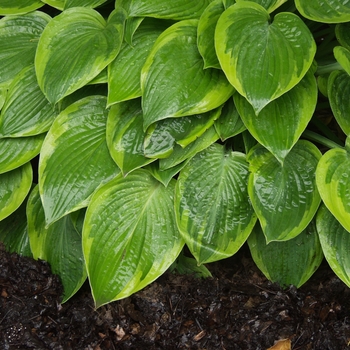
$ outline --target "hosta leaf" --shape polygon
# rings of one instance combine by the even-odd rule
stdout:
[[[47,25],[40,38],[35,58],[35,66],[39,85],[46,97],[51,103],[55,103],[85,85],[101,72],[117,55],[122,42],[125,14],[123,10],[112,12],[107,21],[95,10],[81,7],[74,7],[66,10],[57,16]]]
[[[334,49],[334,55],[336,59],[338,62],[347,73],[350,74],[350,52],[347,48],[340,46],[336,46]]]
[[[250,198],[265,235],[267,243],[274,241],[285,241],[293,238],[305,229],[315,214],[320,203],[320,197],[316,185],[315,172],[317,164],[321,156],[320,151],[311,143],[300,139],[286,157],[282,165],[269,151],[262,146],[258,145],[251,150],[248,155],[248,160],[250,164],[250,173],[248,189]]]
[[[141,24],[145,19],[145,17],[128,17],[126,20],[125,24],[124,37],[124,41],[130,45],[131,46],[132,46],[133,36],[136,31]],[[122,7],[128,12],[126,8],[125,9],[124,4],[122,4]]]
[[[187,20],[178,22],[167,29],[159,36],[148,57],[141,73],[142,105],[144,113],[144,129],[156,121],[173,117],[179,117],[207,112],[223,104],[232,94],[234,90],[221,70],[213,69],[203,70],[203,60],[197,48],[197,20]]]
[[[39,0],[2,0],[0,6],[0,15],[3,16],[8,15],[23,14],[34,11],[35,10],[43,6],[44,6],[43,2]]]
[[[319,237],[323,252],[328,263],[337,276],[350,288],[350,258],[349,254],[350,244],[350,234],[336,219],[327,208],[325,205],[321,205],[316,216],[316,224]]]
[[[64,9],[65,0],[40,0],[44,3],[50,5],[50,6],[55,8],[61,11]]]
[[[316,50],[316,46],[311,33],[303,21],[297,16],[291,13],[278,13],[270,24],[270,14],[261,6],[252,2],[242,1],[228,8],[220,17],[215,31],[215,45],[220,64],[230,82],[240,94],[247,98],[257,114],[269,103],[294,87],[303,77],[311,66]]]
[[[41,134],[36,136],[15,138],[0,138],[0,174],[10,171],[23,165],[28,162],[39,154],[42,145],[46,134]]]
[[[37,83],[34,66],[32,65],[23,69],[15,78],[9,87],[5,103],[1,112],[0,119],[0,136],[13,137],[34,136],[48,131],[56,115],[54,108],[47,100],[40,89]]]
[[[298,236],[290,240],[281,242],[273,242],[266,244],[265,238],[260,226],[256,225],[252,233],[248,239],[248,243],[252,257],[257,266],[270,281],[275,282],[284,287],[293,285],[298,288],[304,284],[313,274],[317,270],[323,259],[323,255],[322,250],[316,229],[315,221],[313,220]]]
[[[333,71],[328,80],[328,95],[331,108],[337,121],[339,125],[346,135],[350,135],[350,102],[349,98],[350,88],[350,76],[346,72],[340,71]]]
[[[27,225],[26,208],[27,200],[24,200],[18,209],[16,210],[10,215],[1,221],[0,222],[0,241],[4,243],[7,251],[12,252],[25,256],[32,257],[32,253],[30,247],[28,234],[27,229]]]
[[[350,50],[350,23],[348,22],[344,23],[340,23],[336,25],[335,30],[336,37],[340,44],[345,48],[349,50]]]
[[[220,137],[221,140],[224,141],[239,134],[245,130],[246,128],[242,121],[240,116],[234,104],[233,99],[229,99],[224,105],[221,111],[221,115],[214,123],[215,128]]]
[[[257,117],[253,108],[244,97],[238,94],[234,94],[234,100],[238,111],[245,125],[251,134],[282,163],[289,152],[298,140],[311,119],[316,106],[318,95],[318,91],[316,81],[313,74],[309,73],[295,87],[277,99],[268,104],[260,113]]]
[[[19,207],[26,197],[31,187],[33,174],[31,164],[27,163],[20,167],[5,173],[0,174],[0,221],[7,217],[11,214]]]
[[[165,187],[144,170],[137,170],[124,178],[120,175],[102,187],[94,194],[87,210],[83,232],[83,249],[89,278],[93,296],[97,307],[114,300],[124,298],[141,289],[159,277],[176,259],[184,245],[176,226],[173,207],[175,180],[171,181],[167,187]]]
[[[0,87],[0,112],[5,102],[7,94],[7,88],[5,87]]]
[[[347,231],[350,231],[350,181],[348,172],[350,164],[349,144],[346,148],[347,149],[335,148],[330,150],[325,153],[320,160],[316,170],[316,179],[319,192],[324,203],[331,212]],[[347,145],[349,143],[349,139],[347,139]]]
[[[143,113],[141,107],[141,103],[140,99],[135,99],[137,100],[126,101],[112,106],[109,113],[107,124],[107,129],[106,134],[108,147],[112,157],[124,175],[153,161],[155,159],[146,158],[144,154],[144,149],[143,144],[145,136],[142,125],[143,119]]]
[[[168,185],[171,180],[176,174],[180,172],[180,170],[187,164],[187,160],[171,168],[165,170],[161,170],[159,167],[159,163],[160,162],[156,161],[144,167],[151,175],[165,186],[169,186]]]
[[[218,140],[219,138],[218,134],[217,134],[214,125],[202,135],[195,141],[190,144],[184,148],[179,145],[175,145],[173,152],[167,158],[163,158],[159,159],[160,170],[166,170],[178,165],[184,161],[189,159],[193,157],[198,153],[202,151]]]
[[[131,17],[152,17],[166,19],[171,19],[178,20],[199,18],[203,11],[209,4],[211,0],[173,0],[170,2],[167,0],[132,0],[130,6],[128,15]]]
[[[204,68],[216,68],[220,69],[221,67],[217,58],[214,44],[214,40],[215,28],[218,20],[225,8],[222,0],[214,0],[207,6],[199,20],[197,34],[197,41],[198,49],[204,61]]]
[[[221,108],[218,108],[214,110],[206,113],[178,118],[171,118],[159,121],[150,126],[146,134],[144,145],[144,152],[146,157],[155,158],[167,158],[172,153],[176,143],[184,148],[197,139],[208,129],[213,125],[215,120],[220,116]]]
[[[256,221],[256,217],[248,198],[247,184],[248,180],[248,165],[244,154],[225,150],[224,146],[216,144],[194,156],[181,171],[176,186],[175,204],[176,220],[180,232],[191,252],[199,264],[206,263],[226,258],[236,253],[246,240],[250,233]]]
[[[25,67],[33,63],[38,42],[38,40],[42,33],[45,27],[51,19],[51,17],[44,13],[37,11],[23,15],[13,16],[6,16],[0,20],[0,84],[9,84],[17,74]]]
[[[106,0],[65,0],[64,9],[66,9],[74,7],[81,7],[94,8],[108,1]]]
[[[152,47],[158,37],[166,27],[162,21],[151,19],[147,19],[141,23],[141,24],[133,36],[132,44],[131,45],[125,42],[122,44],[120,52],[116,58],[108,67],[108,81],[109,85],[108,106],[121,101],[127,100],[141,96],[140,76],[141,70]]]
[[[65,302],[77,292],[86,279],[87,275],[83,256],[81,232],[79,232],[74,224],[72,216],[68,215],[62,218],[53,224],[49,228],[45,228],[45,219],[44,210],[40,198],[38,185],[32,191],[29,197],[27,206],[28,230],[30,245],[35,259],[41,259],[49,262],[53,273],[58,274],[62,282],[64,289],[63,298],[62,302]]]
[[[301,14],[303,16],[314,21],[326,23],[335,23],[346,22],[350,20],[350,3],[346,0],[315,0],[311,1],[307,0],[295,0],[295,4],[298,10]]]
[[[89,85],[98,84],[103,84],[108,83],[108,72],[107,68],[105,68],[95,77],[88,83]]]
[[[119,170],[109,154],[106,142],[106,126],[108,111],[105,107],[107,98],[100,96],[91,96],[83,99],[71,105],[56,118],[45,139],[40,156],[39,169],[39,175],[40,193],[44,208],[47,225],[74,211],[87,206],[90,196],[101,183],[106,182],[117,175]]]
[[[248,0],[254,2],[262,6],[263,7],[270,13],[272,12],[288,0]],[[247,1],[245,0],[236,0],[236,2]]]

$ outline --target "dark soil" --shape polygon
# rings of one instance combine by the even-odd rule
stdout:
[[[88,283],[67,302],[61,305],[60,298],[62,288],[58,278],[51,274],[47,263],[7,253],[0,247],[0,349],[72,349],[76,350],[133,349],[245,349],[268,349],[278,342],[273,349],[318,349],[350,349],[350,289],[341,282],[324,262],[312,278],[299,291],[292,287],[284,290],[266,280],[254,264],[246,247],[230,259],[209,265],[213,278],[199,279],[188,275],[182,276],[167,272],[149,287],[126,299],[112,303],[95,310]]]

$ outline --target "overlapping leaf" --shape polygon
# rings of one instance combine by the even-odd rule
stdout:
[[[270,13],[277,9],[279,7],[288,0],[249,0],[256,3],[262,6],[263,7]],[[247,0],[236,0],[236,2],[240,2],[245,1]]]
[[[290,240],[282,242],[273,242],[266,244],[265,238],[260,226],[256,225],[252,233],[248,239],[249,248],[255,263],[268,279],[279,284],[284,287],[293,285],[298,288],[304,284],[313,274],[317,270],[323,259],[323,253],[317,233],[314,219],[298,236]]]
[[[318,95],[318,91],[316,81],[313,74],[310,71],[294,88],[277,99],[271,102],[260,112],[259,116],[256,116],[253,108],[244,97],[238,94],[234,94],[234,100],[239,113],[245,125],[251,134],[278,159],[281,163],[298,140],[310,121],[316,106]]]
[[[203,70],[203,60],[197,48],[197,20],[186,20],[178,22],[167,29],[159,36],[148,57],[141,73],[141,83],[144,118],[144,130],[153,123],[163,119],[203,113],[218,107],[226,101],[232,94],[234,90],[221,70],[213,69]]]
[[[341,23],[336,25],[335,30],[336,37],[340,44],[347,49],[350,50],[350,23],[348,22],[344,22],[346,23]]]
[[[256,217],[248,198],[247,184],[248,180],[248,165],[244,154],[236,152],[227,152],[223,146],[216,144],[196,155],[181,171],[176,185],[175,208],[177,224],[183,238],[199,264],[206,263],[229,257],[238,251],[249,235],[256,221]]]
[[[50,224],[71,212],[87,206],[90,196],[100,184],[109,180],[118,174],[119,169],[110,156],[106,141],[106,126],[108,111],[105,107],[107,98],[100,96],[91,96],[78,101],[67,108],[56,118],[45,139],[40,156],[39,175],[40,193],[45,212],[46,224]]]
[[[57,221],[48,228],[45,228],[45,215],[40,198],[38,185],[32,191],[29,197],[27,206],[28,228],[28,232],[30,243],[34,258],[45,260],[50,263],[52,272],[59,275],[64,288],[63,298],[62,302],[65,302],[78,291],[87,277],[84,259],[83,257],[81,231],[79,232],[76,221],[83,219],[74,217],[70,214]]]
[[[298,10],[301,14],[303,16],[314,21],[326,23],[337,23],[346,22],[350,20],[350,3],[346,0],[315,0],[311,1],[307,0],[295,0],[295,4]]]
[[[302,20],[297,16],[291,13],[280,13],[275,16],[271,25],[269,13],[261,6],[252,2],[242,1],[228,8],[219,18],[215,34],[215,46],[220,64],[228,79],[238,92],[245,97],[253,107],[257,115],[267,104],[291,89],[301,80],[311,66],[316,50],[316,46],[311,33]]]
[[[114,300],[124,298],[146,286],[162,274],[173,263],[183,247],[184,243],[180,236],[176,226],[173,207],[175,180],[172,180],[166,188],[151,176],[147,171],[141,169],[133,172],[124,178],[120,175],[102,187],[94,194],[87,210],[83,232],[83,249],[89,278],[93,296],[97,307]]]
[[[302,232],[307,226],[315,214],[320,203],[320,196],[317,190],[315,175],[316,167],[321,156],[320,151],[311,143],[307,141],[299,140],[283,161],[283,165],[266,149],[259,144],[251,150],[247,158],[250,164],[250,173],[248,189],[250,198],[261,225],[266,238],[267,243],[274,241],[285,241],[293,238]]]
[[[54,18],[45,29],[40,38],[35,58],[35,66],[39,85],[46,97],[51,103],[55,103],[85,85],[101,72],[116,56],[119,52],[123,36],[124,24],[126,14],[123,9],[116,10],[111,13],[107,21],[96,10],[80,7],[75,7],[66,10]]]
[[[38,9],[43,6],[44,6],[43,2],[39,0],[2,0],[0,4],[0,15],[2,16],[9,15],[24,14]]]
[[[12,16],[5,16],[0,21],[0,85],[4,84],[8,85],[23,68],[33,63],[39,37],[41,36],[42,32],[51,19],[51,17],[43,12],[36,11],[24,15]]]
[[[32,168],[30,163],[26,163],[26,164],[20,167],[5,173],[0,174],[0,221],[7,217],[15,211],[22,203],[25,199],[30,189],[32,182],[33,175]]]
[[[61,11],[63,11],[65,2],[65,0],[41,0],[42,2],[51,6]]]
[[[6,137],[13,137],[34,136],[48,131],[56,115],[54,108],[47,100],[40,89],[37,83],[34,66],[32,65],[23,69],[15,78],[11,84],[0,116],[0,135]]]
[[[74,7],[81,7],[94,8],[99,6],[108,1],[106,0],[65,0],[64,5],[64,9],[66,9]]]
[[[334,49],[334,55],[336,59],[343,69],[349,74],[350,74],[350,52],[347,48],[340,46],[336,46]]]

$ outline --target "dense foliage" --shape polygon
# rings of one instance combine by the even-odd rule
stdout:
[[[195,269],[191,261],[181,253],[186,244],[199,265],[233,256],[247,240],[254,261],[268,278],[283,285],[301,286],[314,273],[324,256],[336,274],[350,287],[350,142],[347,137],[350,133],[350,3],[346,0],[173,0],[30,0],[2,0],[0,6],[0,162],[0,238],[10,250],[48,261],[61,278],[65,289],[63,301],[71,297],[88,277],[96,306],[126,297],[149,284],[170,267]]]

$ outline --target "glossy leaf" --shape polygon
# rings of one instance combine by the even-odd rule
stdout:
[[[336,46],[334,49],[334,55],[336,59],[338,62],[347,73],[350,74],[350,52],[347,48],[340,46]]]
[[[311,66],[316,50],[316,46],[311,33],[303,21],[297,16],[291,13],[278,13],[270,24],[270,17],[267,11],[261,6],[252,2],[242,1],[228,8],[219,18],[215,34],[215,46],[220,64],[228,79],[238,92],[246,98],[253,107],[257,115],[267,104],[291,89],[302,79]]]
[[[250,164],[250,173],[248,189],[251,202],[257,215],[266,238],[267,243],[274,241],[283,241],[291,239],[300,234],[308,225],[316,212],[320,202],[320,197],[316,185],[315,172],[317,164],[321,156],[320,151],[311,143],[300,139],[284,159],[283,165],[265,148],[259,144],[250,151],[247,158]]]
[[[166,19],[170,19],[179,20],[199,18],[203,11],[209,4],[211,0],[173,0],[170,2],[167,0],[132,0],[129,9],[129,17],[152,17]]]
[[[256,3],[262,6],[263,7],[270,13],[277,9],[279,7],[288,0],[249,0]],[[236,0],[236,2],[247,1],[245,0]]]
[[[282,163],[287,155],[298,140],[310,121],[315,110],[318,96],[318,91],[316,81],[313,74],[310,71],[294,88],[275,100],[271,102],[260,112],[259,116],[256,116],[253,108],[244,97],[238,94],[234,94],[234,100],[238,111],[246,127],[256,140],[271,152]]]
[[[64,8],[65,0],[40,0],[44,3],[61,11],[63,11]]]
[[[146,157],[155,158],[167,158],[172,153],[175,146],[177,144],[184,148],[197,139],[207,130],[213,125],[215,120],[220,116],[221,108],[216,109],[206,113],[178,118],[171,118],[159,121],[150,126],[147,131],[144,144],[144,152]]]
[[[162,170],[159,167],[159,163],[160,162],[156,161],[144,167],[144,169],[148,171],[154,178],[160,182],[165,186],[168,186],[169,183],[174,176],[180,172],[183,167],[187,164],[187,160],[173,167],[168,169]]]
[[[260,226],[256,225],[252,233],[248,239],[248,243],[252,257],[257,266],[270,281],[277,283],[284,287],[293,285],[299,288],[310,278],[320,265],[323,259],[323,255],[322,250],[316,229],[315,221],[313,220],[298,236],[290,240],[281,242],[273,242],[266,244],[265,238]]]
[[[340,23],[336,25],[335,30],[335,34],[338,41],[343,47],[349,50],[350,50],[350,23],[348,22],[344,22],[346,23]]]
[[[0,7],[0,15],[2,16],[9,15],[24,14],[38,9],[44,5],[42,1],[38,0],[1,0]]]
[[[197,40],[198,49],[204,61],[204,68],[216,68],[221,69],[216,53],[215,49],[214,40],[215,28],[218,20],[225,8],[222,0],[213,0],[207,7],[200,18],[198,25]]]
[[[350,288],[350,258],[349,254],[350,244],[350,232],[344,229],[344,228],[330,212],[325,205],[321,205],[316,216],[316,223],[320,241],[324,255],[329,265],[337,276]]]
[[[140,80],[141,70],[152,47],[158,37],[166,27],[162,21],[150,19],[145,19],[134,34],[131,45],[125,42],[122,44],[120,52],[116,58],[108,67],[108,81],[109,85],[108,106],[121,101],[127,100],[141,96],[141,91]]]
[[[35,67],[39,85],[46,97],[51,103],[55,103],[85,85],[101,72],[118,54],[122,41],[125,16],[125,12],[121,10],[112,12],[107,21],[95,10],[81,7],[74,7],[66,10],[57,16],[47,25],[40,38],[35,58]]]
[[[215,128],[220,137],[221,140],[224,141],[239,134],[245,130],[246,128],[242,121],[242,120],[234,104],[233,99],[229,99],[224,105],[221,111],[221,115],[214,123]]]
[[[107,98],[100,96],[90,96],[78,101],[67,108],[56,118],[45,139],[40,156],[39,169],[39,189],[44,208],[47,226],[69,213],[87,206],[90,196],[100,184],[106,182],[117,175],[119,170],[109,154],[106,141],[106,126],[108,111],[105,107]]]
[[[108,1],[106,0],[65,0],[64,9],[66,9],[74,7],[81,7],[94,8],[99,6]]]
[[[174,117],[178,117],[203,113],[218,107],[230,97],[234,91],[221,70],[213,69],[203,70],[203,60],[197,48],[197,20],[188,20],[178,22],[167,29],[159,36],[150,53],[142,70],[141,77],[142,103],[144,114],[144,129],[159,120]]]
[[[23,15],[13,16],[5,16],[0,21],[0,85],[8,85],[23,68],[33,63],[39,37],[40,37],[45,27],[51,19],[50,15],[37,11]]]
[[[236,253],[246,240],[250,233],[256,221],[256,217],[248,198],[247,184],[248,180],[248,165],[244,154],[225,150],[223,146],[216,144],[193,157],[181,171],[176,185],[175,208],[177,224],[180,232],[191,252],[199,264],[207,263],[226,258]]]
[[[143,143],[144,143],[145,133],[142,126],[143,118],[143,113],[141,107],[141,102],[139,98],[135,100],[122,102],[111,107],[108,117],[106,134],[108,147],[111,155],[113,159],[121,170],[124,175],[147,164],[155,160],[145,157]]]
[[[30,189],[32,181],[33,175],[32,168],[30,163],[26,163],[26,164],[20,167],[6,173],[0,174],[0,221],[4,219],[14,212],[22,203],[25,199]]]
[[[0,87],[0,112],[1,110],[2,109],[6,99],[7,93],[7,88],[5,87]]]
[[[92,292],[96,308],[111,301],[124,298],[148,285],[165,272],[178,256],[184,245],[176,226],[173,207],[175,180],[171,181],[167,187],[158,182],[145,170],[137,170],[124,178],[120,175],[96,191],[87,210],[83,232],[83,249]]]
[[[328,80],[328,95],[331,108],[338,123],[341,128],[346,135],[350,135],[350,102],[349,98],[350,88],[350,76],[346,72],[340,71],[333,71]]]
[[[301,14],[303,16],[314,21],[326,23],[335,23],[346,22],[350,20],[350,3],[346,0],[315,0],[311,1],[307,0],[295,0],[295,4],[298,10]]]
[[[86,279],[87,276],[85,266],[82,249],[82,242],[81,233],[74,224],[73,218],[70,214],[57,221],[48,228],[45,228],[45,216],[40,197],[38,185],[32,191],[29,197],[27,206],[28,230],[30,245],[35,259],[41,259],[49,262],[51,269],[54,274],[58,274],[62,282],[64,290],[62,303],[64,303],[78,291]]]
[[[350,181],[348,171],[350,165],[349,144],[349,139],[347,139],[347,149],[335,148],[330,150],[325,153],[320,160],[316,170],[316,179],[319,192],[324,203],[331,212],[347,231],[350,231]]]
[[[180,164],[184,161],[190,159],[200,152],[207,148],[220,138],[216,132],[214,125],[195,141],[190,144],[184,148],[179,145],[175,145],[173,152],[167,158],[163,158],[159,159],[160,170],[164,170],[169,169]]]
[[[25,164],[38,155],[41,149],[45,136],[45,134],[41,134],[36,136],[15,138],[0,138],[0,174],[10,171],[21,166]]]
[[[40,89],[37,83],[34,66],[32,65],[23,69],[15,78],[9,87],[5,103],[1,112],[0,119],[0,135],[6,137],[15,137],[32,136],[44,133],[49,129],[56,115],[54,108],[47,100]]]

